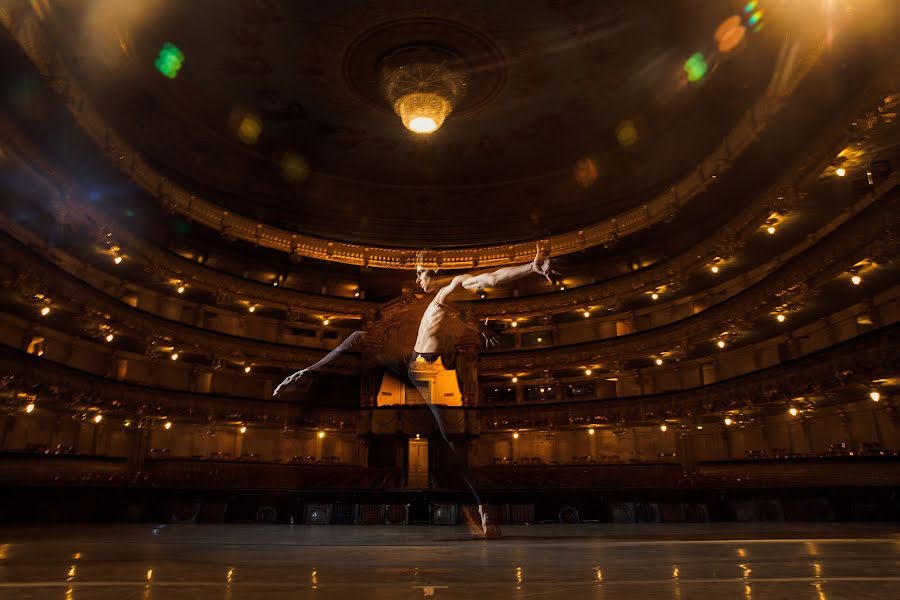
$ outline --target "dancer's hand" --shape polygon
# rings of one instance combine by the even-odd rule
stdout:
[[[500,342],[499,336],[492,330],[482,330],[481,333],[483,340],[485,349],[493,348],[498,346]]]
[[[543,250],[538,243],[535,258],[532,264],[532,268],[534,272],[543,275],[551,284],[555,284],[554,278],[559,275],[552,267],[549,252]]]

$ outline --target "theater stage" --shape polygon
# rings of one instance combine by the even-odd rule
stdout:
[[[900,597],[900,524],[735,524],[676,525],[544,525],[505,527],[503,540],[472,540],[464,527],[387,526],[377,527],[274,525],[36,525],[8,527],[0,535],[0,598],[55,598],[71,600],[127,599],[362,598],[592,598],[675,598],[856,599]]]

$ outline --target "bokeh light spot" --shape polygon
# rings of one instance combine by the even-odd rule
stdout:
[[[589,158],[583,158],[576,162],[574,170],[574,177],[576,182],[580,187],[585,188],[589,187],[598,179],[598,172],[594,161]]]
[[[752,14],[748,19],[748,23],[751,27],[755,26],[761,22],[763,15],[763,11],[759,10]]]
[[[696,82],[702,79],[707,72],[708,66],[702,54],[697,52],[687,59],[684,64],[684,70],[687,75],[689,81]]]
[[[255,115],[245,114],[238,124],[237,133],[238,137],[244,144],[254,144],[258,139],[262,130],[262,123]]]
[[[165,77],[172,79],[176,77],[184,61],[184,54],[173,44],[166,41],[163,45],[155,62],[156,69]]]
[[[714,35],[719,51],[725,53],[729,52],[738,46],[745,36],[746,32],[746,28],[742,25],[740,16],[736,15],[732,16],[724,20],[717,28]]]
[[[306,161],[299,155],[292,152],[287,152],[283,157],[281,163],[282,172],[285,179],[292,183],[298,183],[304,181],[308,177],[309,171],[309,167]]]
[[[618,142],[623,146],[627,147],[632,145],[638,141],[638,131],[633,121],[629,120],[624,120],[617,125],[615,132]]]
[[[744,13],[748,14],[752,13],[758,6],[758,1],[756,0],[751,0],[745,4],[744,9]]]

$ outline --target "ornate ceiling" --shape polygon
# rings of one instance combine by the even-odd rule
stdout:
[[[382,246],[446,248],[510,243],[569,232],[643,205],[697,167],[736,126],[771,81],[786,32],[776,10],[767,14],[769,26],[730,52],[718,52],[713,34],[722,21],[741,10],[740,4],[661,0],[620,3],[563,2],[531,3],[453,1],[432,3],[427,10],[407,1],[307,3],[254,0],[211,2],[85,0],[63,4],[38,3],[38,26],[99,115],[160,177],[225,210],[281,229],[339,241]],[[405,130],[382,96],[376,72],[381,57],[408,44],[447,48],[464,59],[472,74],[465,97],[438,133],[421,140]],[[175,78],[162,77],[153,64],[165,42],[177,45],[185,59]],[[709,71],[698,82],[689,82],[683,64],[696,51],[707,56]]]

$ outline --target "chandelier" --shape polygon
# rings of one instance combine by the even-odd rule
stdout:
[[[428,47],[409,47],[396,50],[383,60],[381,72],[384,92],[394,111],[408,130],[416,134],[428,134],[438,130],[464,94],[468,77],[467,72],[457,57],[445,50]]]

